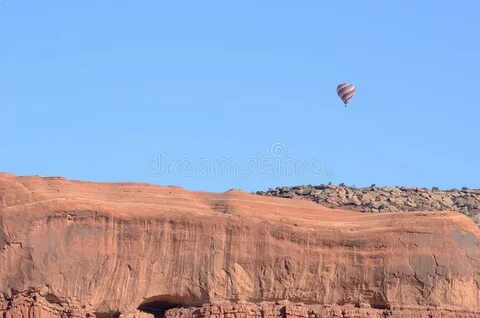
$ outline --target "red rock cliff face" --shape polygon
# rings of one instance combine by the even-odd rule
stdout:
[[[273,316],[324,317],[378,317],[418,317],[429,312],[447,317],[480,317],[480,231],[468,217],[452,212],[366,215],[361,213],[329,209],[307,201],[262,197],[235,191],[219,194],[192,192],[173,187],[158,187],[145,184],[106,184],[71,181],[56,178],[20,177],[3,174],[0,178],[0,311],[6,317],[81,317],[89,315],[100,317],[148,317],[148,313],[170,317],[250,317],[263,310]],[[171,307],[201,306],[196,309],[171,309]],[[252,315],[230,307],[252,309]],[[287,299],[290,305],[273,305]],[[230,301],[229,305],[217,305],[223,301]]]

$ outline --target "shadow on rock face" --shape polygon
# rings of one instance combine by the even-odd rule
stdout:
[[[96,312],[95,315],[96,318],[117,318],[121,315],[120,314],[119,312],[110,312],[104,313]]]
[[[203,303],[197,300],[179,296],[165,295],[161,295],[157,296],[151,297],[142,302],[138,308],[138,310],[147,313],[152,314],[156,318],[164,318],[166,311],[170,309],[175,308],[195,306],[201,306]]]

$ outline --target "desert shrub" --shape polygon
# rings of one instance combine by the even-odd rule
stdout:
[[[472,217],[473,221],[479,226],[480,226],[480,214],[475,215],[477,216]]]

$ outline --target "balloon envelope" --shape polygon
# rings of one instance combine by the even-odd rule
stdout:
[[[346,105],[355,94],[356,93],[356,89],[354,85],[353,85],[348,82],[344,82],[346,83],[339,84],[337,87],[337,93],[344,103]]]

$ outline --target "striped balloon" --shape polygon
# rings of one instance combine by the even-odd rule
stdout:
[[[356,90],[355,86],[347,82],[346,82],[337,86],[337,93],[340,98],[341,98],[345,105],[346,107],[346,105],[355,94]]]

